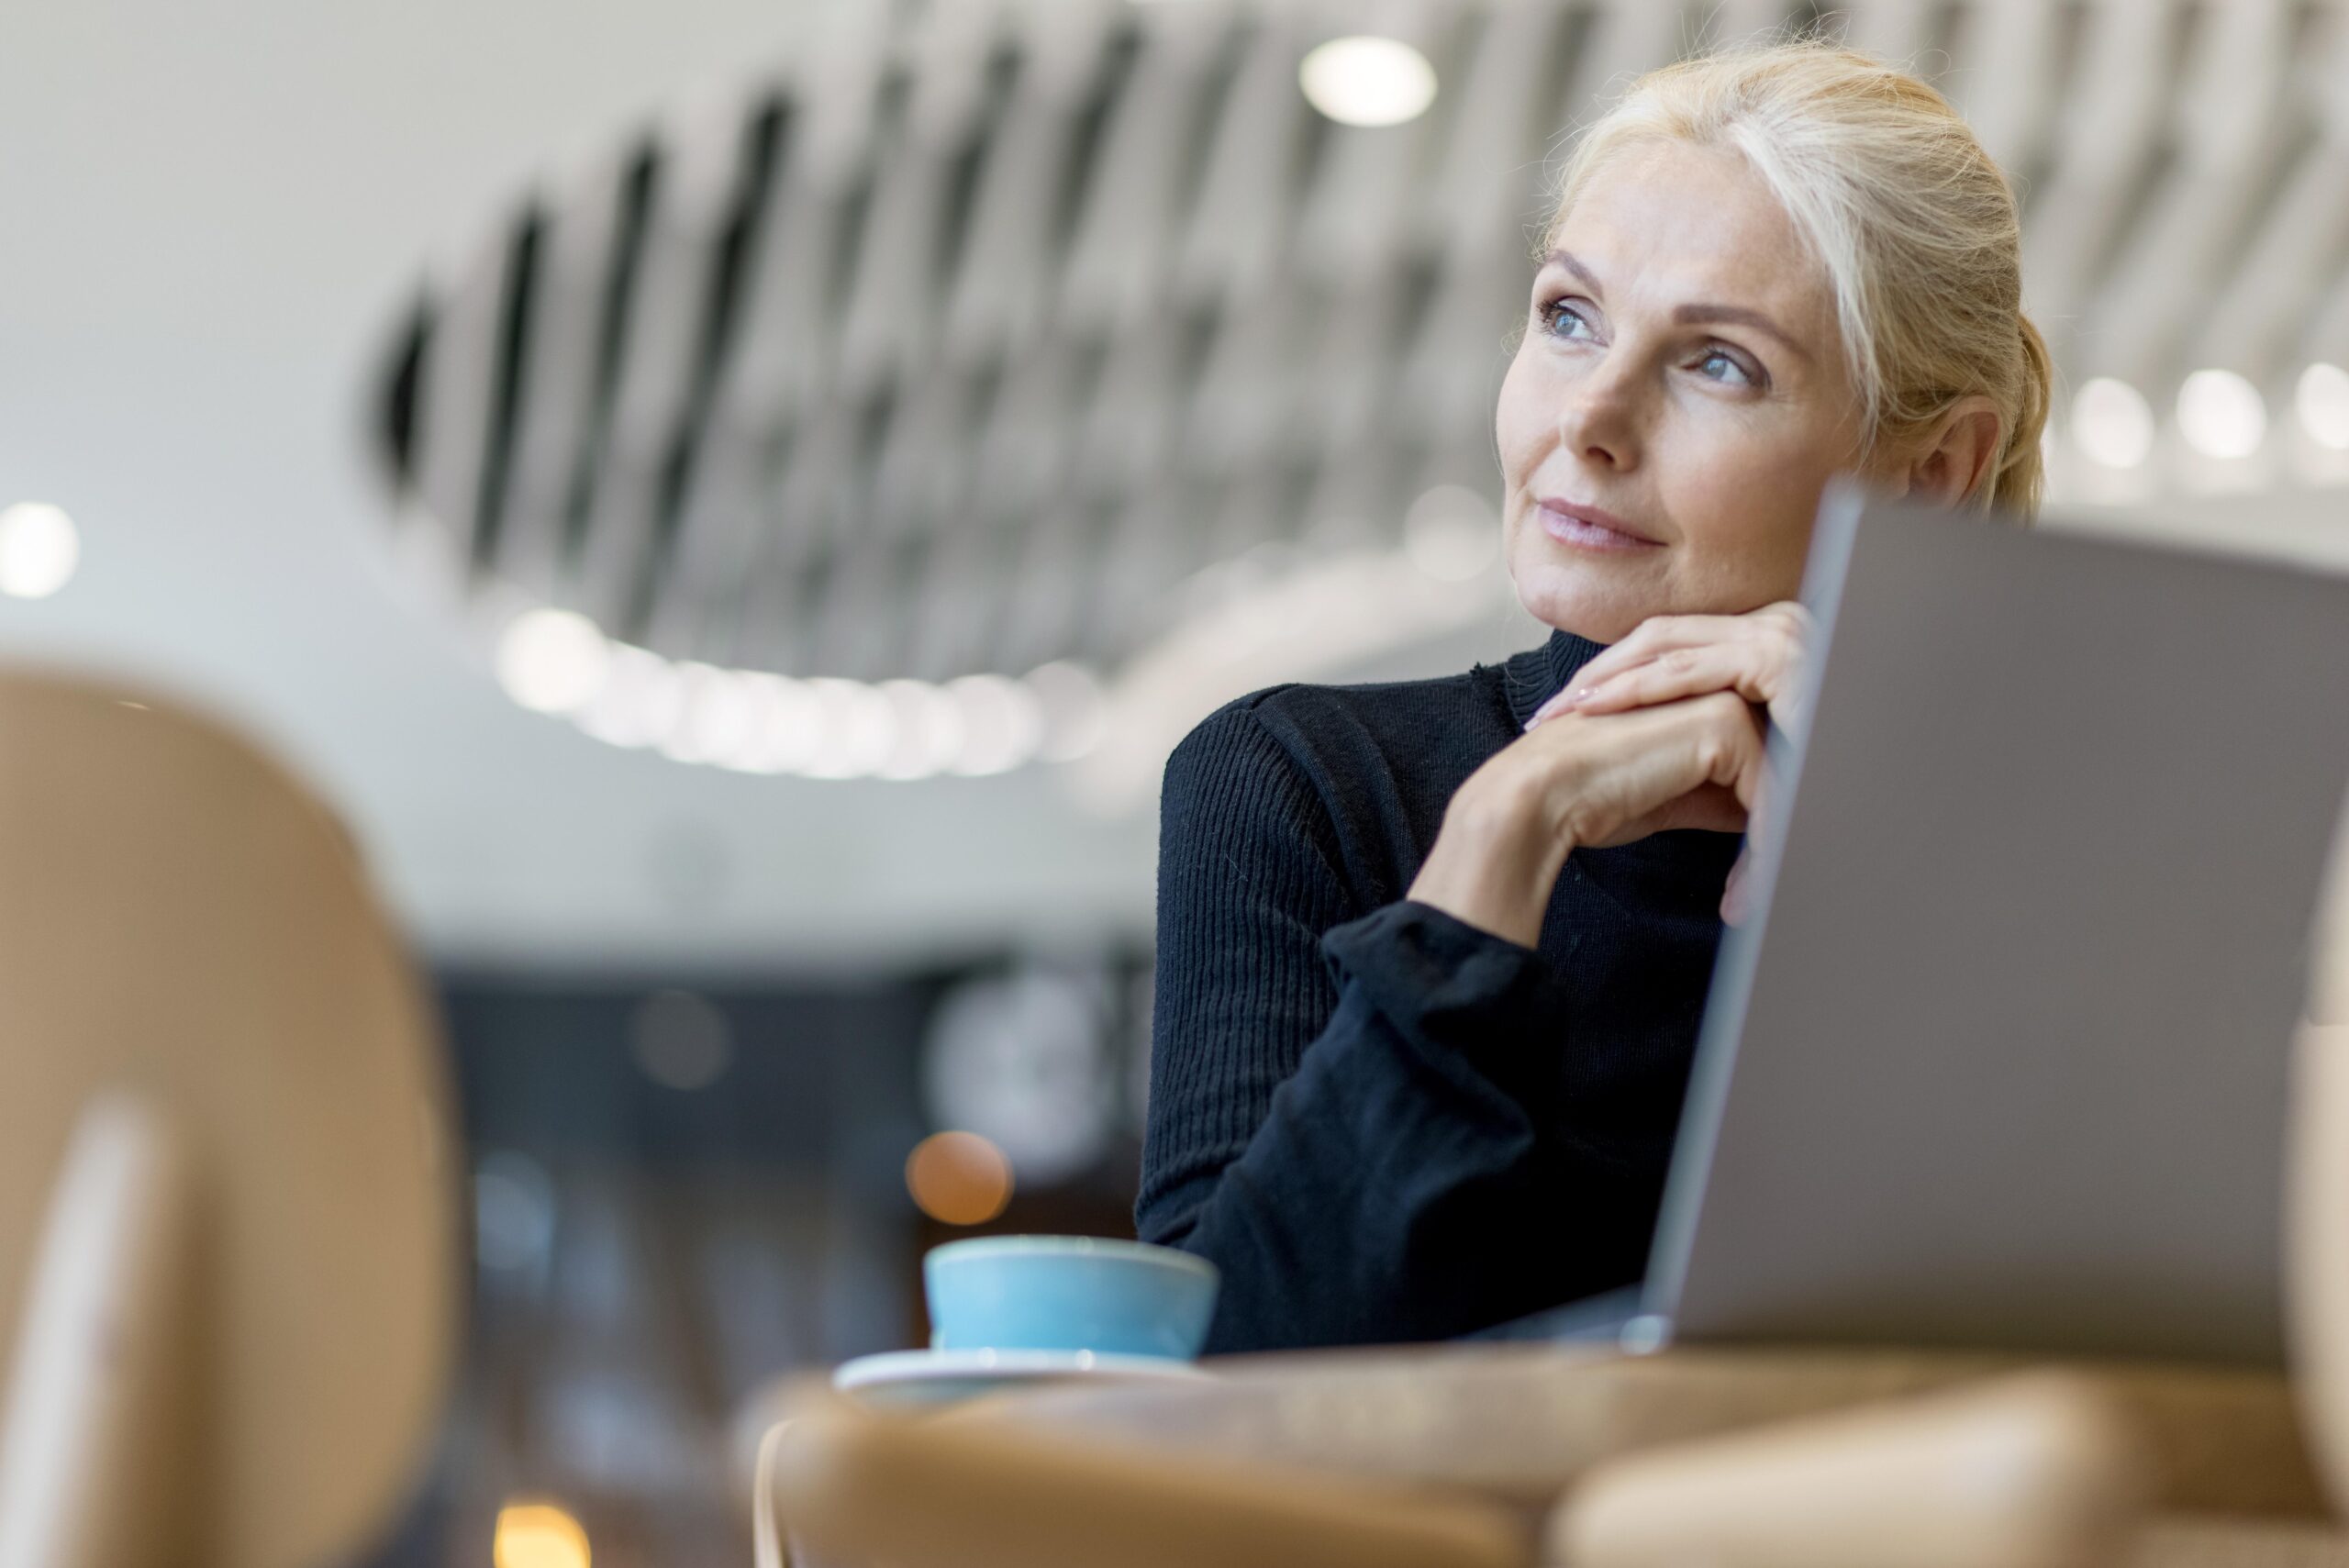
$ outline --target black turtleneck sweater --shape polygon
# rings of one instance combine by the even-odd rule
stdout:
[[[1403,897],[1435,838],[1451,795],[1600,648],[1560,631],[1542,647],[1452,678],[1353,686],[1280,685],[1230,703],[1197,726],[1169,758],[1163,789],[1151,1095],[1137,1222],[1140,1236],[1213,1260],[1223,1278],[1210,1351],[1447,1338],[1635,1281],[1642,1271],[1720,929],[1717,904],[1740,840],[1732,835],[1677,830],[1610,850],[1575,850],[1558,879],[1536,951]]]

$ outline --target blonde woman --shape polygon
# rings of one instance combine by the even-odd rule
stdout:
[[[1767,722],[1787,704],[1804,628],[1796,595],[1816,505],[1831,474],[1854,471],[1887,492],[2027,515],[2035,507],[2050,366],[2021,307],[2017,217],[2010,186],[1941,95],[1909,74],[1835,46],[1806,41],[1698,59],[1646,76],[1584,134],[1568,162],[1496,417],[1507,560],[1521,603],[1554,632],[1542,647],[1450,679],[1357,686],[1282,685],[1231,703],[1200,724],[1168,762],[1163,796],[1152,1103],[1136,1221],[1141,1235],[1214,1260],[1225,1277],[1212,1349],[1446,1338],[1636,1280],[1643,1264]]]

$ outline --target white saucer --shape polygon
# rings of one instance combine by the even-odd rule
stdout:
[[[1197,1381],[1211,1376],[1192,1362],[1168,1358],[1078,1351],[966,1349],[903,1351],[864,1356],[842,1363],[832,1374],[833,1386],[877,1404],[902,1406],[941,1404],[964,1399],[1003,1388],[1071,1381]]]

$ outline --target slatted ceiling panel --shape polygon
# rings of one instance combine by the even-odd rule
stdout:
[[[941,351],[963,362],[993,360],[1033,340],[1052,317],[1052,295],[1060,241],[1057,228],[1079,122],[1094,95],[1108,36],[1106,11],[1080,6],[1056,22],[1031,1],[1013,13],[1008,103],[977,175],[963,256],[953,273]]]
[[[1528,183],[1523,168],[1494,155],[1497,148],[1536,148],[1554,131],[1553,72],[1566,47],[1577,41],[1577,21],[1590,14],[1562,0],[1502,0],[1478,36],[1463,72],[1447,86],[1454,119],[1441,169],[1430,185],[1427,215],[1435,250],[1450,264],[1462,250],[1489,245],[1492,234],[1511,235],[1525,221]]]
[[[1438,150],[1455,116],[1453,96],[1440,93],[1429,111],[1402,125],[1373,128],[1331,126],[1322,135],[1315,166],[1304,183],[1302,206],[1295,218],[1292,263],[1300,277],[1320,284],[1357,279],[1388,266],[1399,252],[1423,243],[1428,175],[1439,162]],[[1455,36],[1465,24],[1456,8],[1418,5],[1396,8],[1390,36],[1399,38],[1433,61],[1456,59]]]
[[[902,651],[910,629],[902,622],[907,601],[903,578],[890,551],[872,545],[848,550],[835,558],[835,569],[813,608],[821,666],[855,680],[876,681],[903,673]]]
[[[607,433],[598,451],[573,598],[587,615],[633,639],[641,639],[651,593],[663,569],[707,411],[697,405],[719,345],[711,329],[729,310],[723,266],[725,238],[757,196],[740,114],[729,112],[721,122],[699,118],[662,139],[668,151],[651,186]]]
[[[1297,92],[1297,68],[1309,33],[1285,9],[1274,8],[1258,15],[1246,28],[1236,76],[1225,92],[1208,146],[1193,217],[1176,261],[1176,288],[1179,298],[1219,304],[1254,296],[1267,288],[1283,254],[1295,195],[1289,180],[1298,147],[1310,138],[1312,111]]]
[[[740,661],[748,667],[806,672],[812,644],[800,619],[807,578],[828,550],[826,503],[851,481],[854,413],[845,405],[822,406],[791,428],[789,460],[776,474],[762,546],[753,555],[743,598],[743,619],[737,631]]]
[[[739,351],[730,357],[715,400],[719,416],[749,430],[776,429],[821,399],[830,373],[835,260],[846,243],[841,231],[853,208],[852,194],[868,172],[873,118],[885,61],[866,51],[838,61],[834,72],[803,71],[808,80],[792,99],[792,132],[780,150],[771,195],[763,207],[740,313]]]
[[[2349,144],[2320,141],[2306,147],[2256,238],[2243,251],[2243,261],[2204,317],[2188,354],[2196,364],[2214,363],[2240,354],[2243,372],[2261,383],[2290,371],[2302,334],[2349,242]]]
[[[2196,359],[2201,363],[2236,345],[2245,345],[2255,380],[2272,386],[2284,381],[2307,359],[2339,360],[2349,349],[2341,332],[2328,326],[2326,297],[2349,276],[2349,16],[2332,10],[2313,17],[2303,51],[2309,66],[2300,84],[2308,105],[2311,135],[2256,240],[2247,248],[2242,266],[2209,317]]]
[[[1431,303],[1403,354],[1391,388],[1398,423],[1405,428],[1426,431],[1434,439],[1478,430],[1488,439],[1492,431],[1492,400],[1505,365],[1508,335],[1520,313],[1529,312],[1532,267],[1521,229],[1508,246],[1486,250],[1472,267],[1442,273],[1433,288]]]
[[[1108,610],[1115,593],[1097,600],[1089,596],[1101,581],[1103,522],[1092,510],[1065,498],[1041,513],[1021,538],[1018,550],[1002,558],[986,581],[996,595],[987,644],[1009,668],[1029,669],[1054,658],[1088,657],[1098,644],[1088,644],[1088,617]],[[1132,559],[1138,563],[1150,558],[1146,549]]]
[[[1913,61],[1917,69],[1930,79],[1942,66],[1932,54],[1947,44],[1948,7],[1935,0],[1872,0],[1871,4],[1848,10],[1827,7],[1828,19],[1840,26],[1851,45],[1886,59]]]
[[[698,444],[691,482],[680,508],[676,528],[645,623],[643,644],[669,658],[710,660],[715,612],[729,585],[748,565],[760,509],[763,459],[761,440],[727,424],[707,427]]]
[[[2069,85],[2067,106],[2038,225],[2026,234],[2026,296],[2060,329],[2087,310],[2098,268],[2121,235],[2162,157],[2161,133],[2176,61],[2176,13],[2160,0],[2099,0],[2087,9],[2081,68]]]
[[[518,410],[493,571],[544,599],[558,592],[566,514],[574,490],[596,385],[596,353],[623,203],[622,172],[600,161],[545,193],[531,277],[530,328],[525,344]]]
[[[1169,298],[1110,342],[1097,395],[1079,409],[1071,486],[1088,499],[1111,499],[1141,487],[1173,461],[1179,408],[1187,403],[1186,348],[1190,332],[1183,313]]]
[[[968,377],[945,369],[914,384],[906,406],[890,424],[876,466],[874,495],[868,532],[877,540],[897,547],[919,546],[941,528],[955,525],[956,497],[967,491],[974,419]]]
[[[635,584],[629,620],[650,639],[653,621],[676,622],[671,602],[707,589],[712,554],[740,555],[739,540],[761,437],[720,412],[729,362],[740,352],[740,321],[763,230],[765,209],[775,196],[775,166],[788,143],[793,116],[790,106],[768,95],[750,103],[735,126],[711,130],[739,144],[723,189],[710,194],[717,214],[701,308],[695,322],[692,370],[670,445],[650,561]]]
[[[980,514],[986,526],[1017,529],[1048,507],[1059,493],[1066,466],[1074,460],[1074,421],[1085,400],[1085,367],[1074,345],[1054,338],[1012,365],[995,392],[979,473]]]
[[[1060,287],[1057,314],[1066,330],[1107,334],[1128,330],[1135,315],[1163,306],[1171,249],[1187,215],[1189,175],[1207,72],[1214,65],[1214,35],[1179,4],[1149,10],[1141,45],[1125,85],[1105,117],[1093,177],[1089,180]]]
[[[762,515],[769,460],[777,444],[774,422],[746,420],[740,403],[738,366],[750,347],[749,315],[769,247],[780,238],[774,217],[799,132],[800,110],[790,102],[770,96],[740,127],[741,148],[716,246],[713,274],[697,329],[699,348],[668,476],[675,484],[661,519],[654,562],[641,580],[636,611],[647,646],[673,658],[708,658],[719,637],[718,606],[730,600],[730,584],[750,563]]]
[[[1379,443],[1394,422],[1386,366],[1396,361],[1408,338],[1414,284],[1408,261],[1396,257],[1377,273],[1348,281],[1332,296],[1299,363],[1301,378],[1299,448],[1318,464],[1342,467]],[[1308,515],[1295,519],[1298,527],[1310,526]]]
[[[516,249],[512,235],[500,228],[473,249],[439,295],[433,327],[424,347],[418,387],[420,416],[412,456],[417,496],[448,532],[452,560],[470,561],[482,499],[483,478],[496,406],[496,383],[502,329],[509,302],[509,272]]]
[[[2303,362],[2320,361],[2349,366],[2349,276],[2334,283],[2310,318],[2300,346],[2303,351],[2294,357]]]
[[[1987,150],[2021,187],[2019,194],[2028,205],[2061,99],[2056,87],[2064,73],[2067,23],[2077,20],[2071,7],[2043,0],[1979,0],[1955,16],[1950,48],[1953,62],[1940,84],[1974,128]]]
[[[911,577],[908,603],[914,607],[903,673],[920,679],[939,680],[964,673],[987,662],[993,651],[993,612],[1000,601],[1000,585],[988,580],[1006,553],[1001,541],[983,528],[942,526],[936,530]]]
[[[2185,79],[2171,108],[2165,170],[2097,292],[2087,323],[2087,362],[2099,371],[2148,385],[2161,378],[2192,328],[2190,316],[2167,307],[2174,299],[2210,298],[2223,284],[2225,272],[2274,184],[2277,162],[2288,150],[2294,117],[2275,112],[2287,98],[2291,19],[2277,0],[2240,0],[2221,19],[2205,13],[2185,52]]]
[[[1435,482],[1491,488],[1490,404],[1524,318],[1530,257],[1567,128],[1601,95],[1694,42],[1830,15],[1859,43],[1915,61],[1965,108],[2024,188],[2027,295],[2069,382],[2120,373],[2162,405],[2186,372],[2211,363],[2243,370],[2276,397],[2312,356],[2349,359],[2349,37],[2343,0],[1877,0],[1848,6],[1587,0],[1390,0],[1368,8],[1314,0],[941,0],[927,6],[861,8],[754,96],[698,125],[665,122],[646,148],[539,195],[535,230],[514,211],[429,305],[404,482],[490,578],[571,605],[670,657],[804,673],[950,676],[1079,655],[1116,665],[1183,611],[1176,586],[1206,566],[1268,546],[1397,545],[1410,498]],[[1353,27],[1408,37],[1429,53],[1442,84],[1431,113],[1383,130],[1334,127],[1305,104],[1296,72],[1310,45]]]
[[[910,54],[902,127],[882,150],[870,216],[848,288],[845,323],[841,331],[842,384],[853,391],[886,382],[909,381],[934,372],[945,302],[963,244],[967,160],[985,154],[996,116],[985,63],[993,52],[997,12],[984,0],[941,13],[941,25],[921,37]]]

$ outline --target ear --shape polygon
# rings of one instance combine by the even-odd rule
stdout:
[[[1989,397],[1974,395],[1960,398],[1948,409],[1898,468],[1895,481],[1901,491],[1945,506],[1955,506],[1976,496],[1985,483],[1999,446],[2002,421]]]

